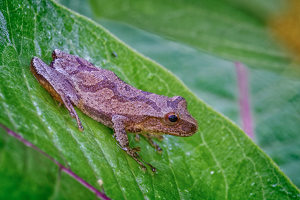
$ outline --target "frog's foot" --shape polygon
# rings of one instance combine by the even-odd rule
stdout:
[[[65,95],[61,95],[61,98],[64,104],[68,110],[72,118],[75,118],[77,122],[78,127],[80,131],[83,131],[84,129],[78,116],[69,98],[64,96]]]
[[[148,133],[147,134],[148,136],[153,139],[154,138],[158,139],[159,141],[163,141],[164,137],[163,135],[154,134]]]
[[[140,140],[140,136],[141,135],[137,134],[135,136],[135,141],[139,142]]]
[[[164,138],[163,135],[157,135],[156,137],[159,141],[163,141]]]
[[[136,152],[140,152],[141,148],[139,147],[135,147],[131,149]]]
[[[161,141],[165,138],[164,137],[163,135],[152,134],[148,133],[148,134],[151,138],[155,138],[159,140],[160,141]]]
[[[145,171],[147,170],[146,165],[145,167],[144,163],[150,167],[152,171],[152,172],[156,172],[156,168],[154,167],[149,163],[144,161],[138,154],[136,148],[135,148],[126,147],[122,149],[125,151],[126,151],[126,153],[130,156],[139,164],[141,168]]]
[[[158,153],[162,153],[162,150],[157,143],[154,142],[150,134],[145,134],[143,135],[150,145],[155,148]]]
[[[127,119],[125,116],[115,115],[112,117],[113,126],[115,133],[114,132],[114,137],[118,142],[121,148],[130,156],[140,165],[142,169],[146,171],[146,167],[145,167],[144,163],[151,167],[152,171],[155,172],[156,170],[152,165],[146,162],[141,158],[137,152],[138,151],[141,149],[137,147],[135,148],[130,148],[127,134],[125,130],[125,124],[127,120]]]

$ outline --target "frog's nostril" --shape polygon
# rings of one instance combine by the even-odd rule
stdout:
[[[195,124],[189,123],[190,124],[186,124],[181,127],[181,128],[185,135],[186,134],[187,136],[190,135],[194,134],[197,130],[197,126]]]
[[[193,133],[197,132],[198,127],[197,124],[193,124],[192,127],[191,133]]]

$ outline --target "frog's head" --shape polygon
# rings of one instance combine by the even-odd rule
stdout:
[[[184,137],[193,135],[197,131],[198,127],[198,123],[189,113],[187,109],[187,105],[186,101],[183,97],[179,96],[175,96],[166,100],[165,105],[166,105],[164,110],[159,117],[150,117],[145,120],[141,124],[143,131],[154,134],[167,134],[171,135]]]

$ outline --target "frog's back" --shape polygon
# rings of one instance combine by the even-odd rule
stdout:
[[[79,92],[81,97],[81,103],[89,107],[89,109],[97,110],[103,113],[109,117],[113,115],[117,115],[144,116],[146,112],[148,115],[152,115],[157,116],[161,111],[160,107],[156,103],[157,98],[168,98],[139,90],[121,80],[116,74],[111,71],[103,69],[97,69],[99,70],[87,73],[83,71],[77,74],[74,82],[76,88]]]
[[[77,92],[79,101],[75,101],[73,102],[77,107],[96,120],[110,126],[112,115],[121,115],[135,117],[142,119],[142,116],[154,116],[159,117],[162,112],[161,108],[165,107],[164,103],[166,103],[167,97],[139,90],[121,80],[114,72],[108,70],[95,67],[93,64],[77,56],[71,55],[56,49],[53,53],[54,60],[50,65],[70,77],[71,77],[72,83]]]

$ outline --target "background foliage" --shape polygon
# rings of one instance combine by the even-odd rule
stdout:
[[[260,199],[281,198],[299,198],[299,192],[264,153],[245,136],[243,132],[228,120],[214,111],[196,97],[177,79],[162,67],[129,48],[102,28],[94,23],[71,12],[50,1],[14,1],[1,1],[0,9],[1,35],[0,34],[1,52],[0,74],[1,84],[0,90],[1,108],[0,122],[21,135],[62,163],[99,189],[96,180],[101,179],[104,183],[104,190],[108,196],[115,199],[134,198],[179,198],[186,199],[200,196],[204,199],[228,198],[233,199],[256,198]],[[142,157],[149,161],[159,169],[158,174],[144,173],[137,166],[124,152],[120,150],[111,136],[111,130],[85,116],[80,112],[80,116],[86,129],[83,135],[77,130],[75,122],[68,115],[67,110],[59,106],[38,84],[29,71],[30,58],[35,54],[49,63],[51,52],[55,47],[86,58],[97,65],[114,71],[125,81],[141,89],[166,95],[182,95],[188,100],[190,109],[201,124],[199,132],[191,138],[168,137],[160,143],[164,150],[163,155],[158,155],[143,141],[139,144],[142,148]],[[126,25],[102,19],[102,24],[125,41],[158,62],[168,67],[184,80],[195,93],[232,119],[238,121],[238,112],[235,71],[232,62],[199,51],[201,42],[197,42],[197,50],[188,45],[169,41],[157,36]],[[282,51],[278,56],[285,58],[277,65],[259,65],[251,70],[252,97],[257,124],[256,129],[256,137],[259,143],[266,147],[271,146],[269,153],[280,156],[273,145],[285,148],[277,162],[285,162],[293,164],[299,162],[296,143],[292,149],[284,144],[291,143],[291,138],[297,136],[297,124],[292,123],[291,116],[298,120],[297,95],[299,85],[297,76],[290,77],[289,69],[281,68],[288,59]],[[26,156],[18,157],[15,163],[24,162],[26,167],[31,161],[42,168],[41,172],[36,172],[36,168],[30,169],[25,167],[11,168],[11,174],[21,174],[18,178],[13,179],[0,196],[14,198],[8,194],[22,195],[24,190],[11,190],[22,186],[17,184],[17,179],[26,180],[25,172],[29,173],[49,174],[50,179],[45,181],[44,190],[39,191],[41,195],[56,198],[80,198],[76,194],[90,193],[81,185],[66,189],[73,191],[67,195],[63,188],[75,181],[69,177],[61,179],[55,166],[43,167],[43,163],[48,161],[40,161],[39,156],[29,150],[25,150]],[[24,152],[24,147],[18,147],[1,131],[1,150],[0,171],[4,174],[10,164],[14,152]],[[89,12],[89,7],[80,3],[82,11],[90,16],[96,16]],[[31,189],[41,184],[29,178],[28,184]],[[106,3],[106,10],[118,7],[123,8],[122,3],[110,5]],[[256,58],[252,53],[249,57],[254,64]],[[266,63],[277,63],[272,59],[266,58]],[[113,51],[119,55],[116,59],[110,55]],[[294,155],[287,162],[286,155]],[[211,52],[226,57],[225,53]],[[28,191],[29,196],[37,194]],[[101,16],[111,17],[100,12]],[[161,36],[170,37],[166,33]],[[237,50],[230,52],[235,55]],[[272,129],[275,123],[277,128]]]

